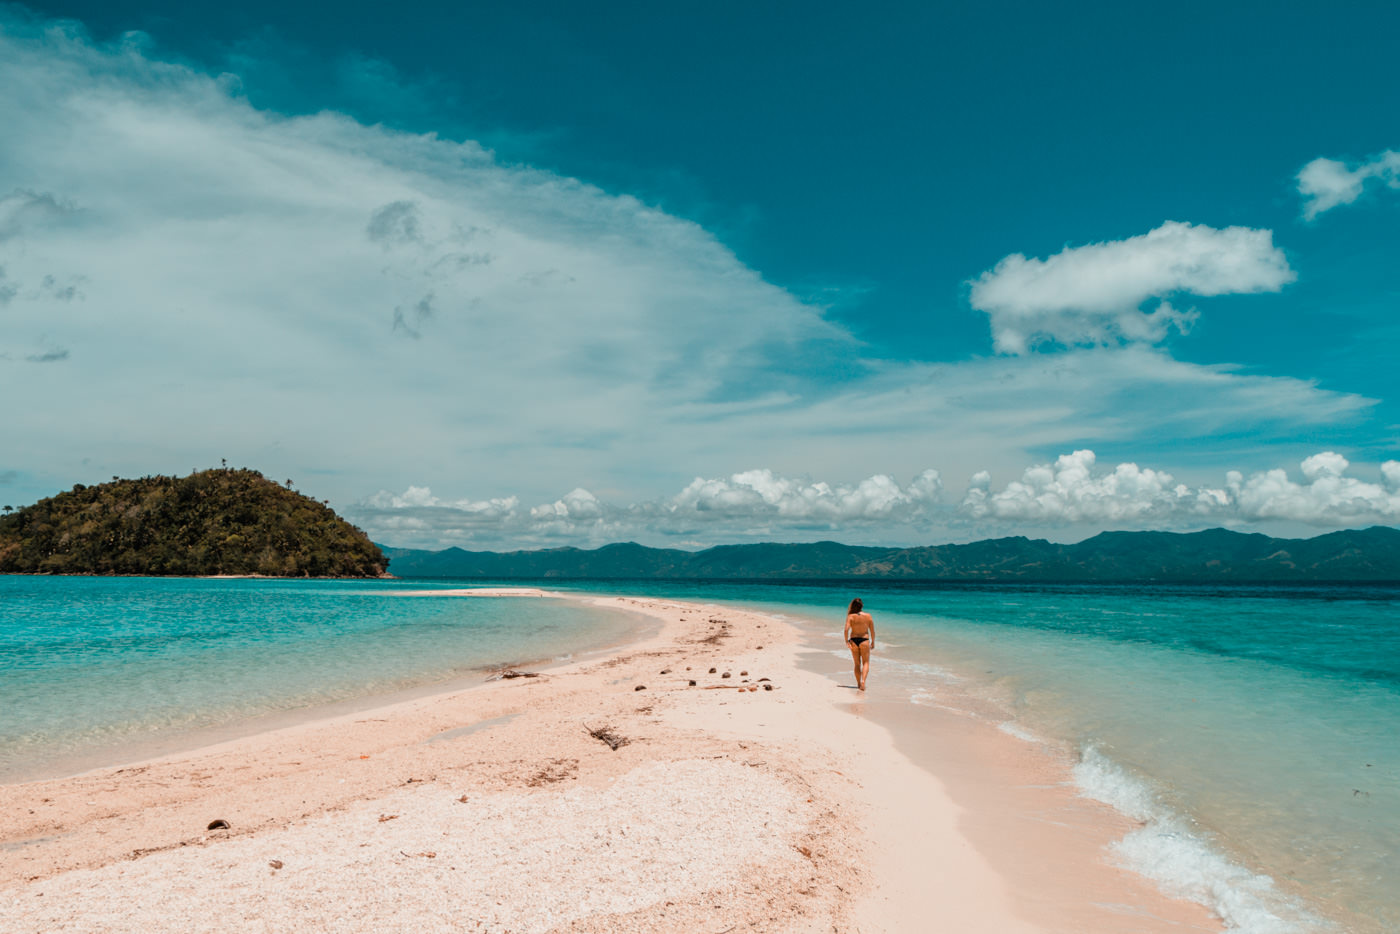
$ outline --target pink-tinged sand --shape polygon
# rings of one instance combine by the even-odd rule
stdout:
[[[1056,778],[1057,763],[982,724],[939,715],[893,734],[885,726],[909,711],[880,694],[877,657],[867,699],[800,665],[801,633],[783,621],[730,608],[621,598],[604,602],[659,618],[659,634],[598,660],[269,732],[127,767],[0,788],[0,931],[697,931],[872,932],[1219,931],[1203,908],[1162,897],[1145,881],[1110,866],[1105,846],[1128,826],[1108,809],[1075,798]],[[584,729],[606,726],[629,740],[615,752]]]

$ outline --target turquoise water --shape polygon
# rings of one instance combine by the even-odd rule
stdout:
[[[174,736],[435,683],[511,664],[551,660],[621,640],[644,624],[638,617],[548,599],[405,596],[404,591],[441,585],[390,581],[295,581],[56,577],[0,577],[0,780],[20,780],[145,755]]]
[[[1144,824],[1116,847],[1116,858],[1173,893],[1207,904],[1234,930],[1264,934],[1336,930],[1400,932],[1400,587],[1161,587],[861,585],[859,592],[877,622],[880,643],[871,690],[898,691],[913,705],[946,706],[990,718],[1011,735],[1070,755],[1079,792],[1111,804]],[[829,637],[836,657],[849,658],[838,637],[850,586],[636,584],[634,591],[742,603],[810,621],[813,638]]]
[[[871,690],[922,707],[949,706],[987,718],[1012,735],[1069,757],[1079,792],[1108,802],[1143,823],[1116,846],[1116,858],[1173,892],[1202,902],[1247,934],[1400,931],[1400,587],[1264,588],[864,585],[859,590],[876,620],[880,637]],[[118,749],[147,737],[439,682],[482,668],[565,655],[626,637],[638,624],[634,617],[550,600],[402,596],[404,589],[454,587],[453,582],[215,581],[0,577],[0,777],[34,771],[61,750]],[[596,594],[622,592],[747,605],[802,620],[813,641],[848,659],[838,635],[850,585],[606,582],[582,585],[546,585]]]

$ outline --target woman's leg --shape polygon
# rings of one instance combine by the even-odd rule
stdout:
[[[853,643],[847,642],[853,657],[854,671],[857,687],[859,688],[863,685],[862,674],[862,668],[860,647]]]
[[[870,664],[871,643],[867,641],[858,646],[859,658],[857,665],[858,669],[858,686],[860,690],[865,690]]]

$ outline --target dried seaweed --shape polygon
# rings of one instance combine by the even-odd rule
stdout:
[[[614,751],[630,742],[628,738],[616,732],[609,726],[603,726],[599,728],[591,728],[585,722],[584,727],[590,736],[605,743]]]
[[[508,668],[497,671],[486,679],[488,682],[502,679],[529,678],[535,678],[540,676],[539,673],[531,672],[523,672]]]

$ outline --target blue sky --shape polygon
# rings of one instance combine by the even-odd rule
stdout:
[[[513,547],[629,539],[684,546],[758,539],[915,543],[1022,533],[1074,540],[1104,528],[1240,527],[1291,535],[1400,520],[1400,381],[1392,374],[1400,287],[1400,129],[1384,105],[1399,92],[1400,10],[1385,4],[965,5],[535,5],[74,3],[0,6],[0,116],[15,130],[0,145],[0,393],[20,402],[0,413],[0,498],[18,505],[76,483],[229,462],[257,467],[335,505],[389,544]]]

